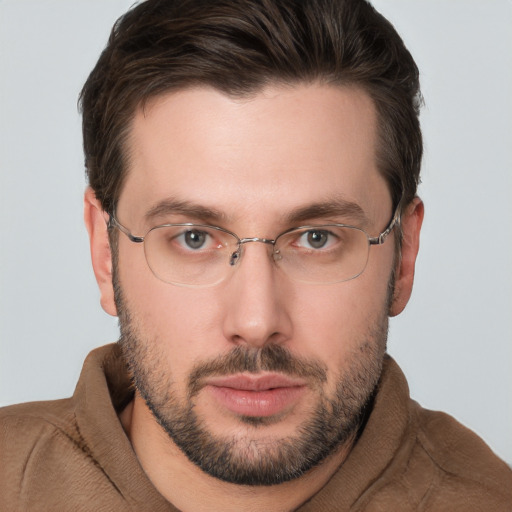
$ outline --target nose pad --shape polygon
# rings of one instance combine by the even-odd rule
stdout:
[[[243,239],[240,243],[236,251],[233,252],[230,257],[229,264],[230,266],[234,266],[240,259],[242,250],[242,244],[253,242],[260,242],[266,244],[272,245],[272,259],[276,262],[282,259],[282,255],[281,255],[279,250],[275,250],[275,241],[273,240],[262,238],[253,238],[251,239]]]
[[[231,254],[230,260],[229,262],[230,266],[234,266],[239,259],[240,257],[240,246],[236,251]]]
[[[272,256],[275,262],[281,261],[283,257],[280,251],[281,250],[274,250],[272,254]]]

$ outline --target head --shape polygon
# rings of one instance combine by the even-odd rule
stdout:
[[[419,88],[417,67],[393,27],[365,1],[226,0],[211,2],[202,0],[148,1],[137,5],[116,23],[108,43],[81,94],[86,165],[91,188],[86,195],[86,220],[91,236],[93,262],[106,312],[119,315],[122,345],[138,392],[164,430],[189,459],[211,475],[235,483],[274,484],[302,475],[354,439],[367,411],[381,371],[386,344],[388,315],[401,312],[410,295],[422,215],[421,203],[416,197],[422,149],[418,118]],[[306,284],[292,280],[276,266],[265,243],[244,245],[241,259],[223,281],[210,287],[182,287],[162,282],[149,270],[143,251],[116,230],[107,231],[105,221],[112,214],[135,235],[143,235],[155,224],[190,222],[216,225],[245,237],[274,239],[282,232],[300,225],[353,224],[375,237],[385,229],[397,208],[402,209],[403,245],[397,228],[389,236],[396,241],[372,247],[366,269],[356,280],[332,284]]]
[[[250,97],[270,84],[288,85],[317,82],[340,86],[357,86],[369,95],[377,111],[378,145],[375,155],[379,171],[387,182],[394,206],[409,204],[416,195],[422,155],[422,140],[418,117],[421,100],[418,68],[393,26],[364,0],[312,0],[297,2],[292,0],[188,1],[151,0],[142,2],[118,20],[112,31],[108,44],[82,90],[80,101],[82,109],[85,162],[89,182],[104,210],[110,212],[114,210],[129,168],[129,136],[136,109],[152,98],[170,92],[202,85],[212,87],[234,98]]]

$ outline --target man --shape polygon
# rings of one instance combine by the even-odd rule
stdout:
[[[416,195],[422,149],[418,117],[420,95],[416,65],[393,28],[364,1],[151,1],[136,6],[120,20],[82,92],[85,154],[90,186],[85,195],[85,219],[90,237],[93,265],[105,311],[120,318],[121,343],[94,351],[87,360],[74,396],[68,400],[6,408],[1,415],[2,508],[17,510],[448,510],[510,510],[512,472],[476,436],[445,415],[424,410],[410,400],[404,376],[386,352],[387,318],[401,313],[411,293],[424,205]]]

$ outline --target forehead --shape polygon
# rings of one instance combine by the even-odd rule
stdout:
[[[376,169],[375,147],[376,141],[376,114],[372,100],[361,89],[312,84],[289,87],[269,87],[251,97],[240,99],[229,97],[211,88],[193,88],[170,93],[153,99],[135,113],[129,143],[129,164],[127,177],[118,204],[134,222],[142,218],[149,210],[168,198],[178,201],[186,201],[219,211],[227,218],[276,216],[310,204],[341,198],[359,204],[371,218],[377,205],[389,197],[384,181]]]

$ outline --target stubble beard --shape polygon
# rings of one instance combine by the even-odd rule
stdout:
[[[127,306],[117,275],[117,258],[113,258],[113,282],[121,335],[119,342],[135,386],[158,422],[171,439],[191,461],[209,475],[224,481],[240,485],[267,486],[279,484],[299,477],[319,464],[338,449],[354,440],[367,415],[381,374],[388,333],[388,311],[394,286],[393,275],[389,281],[387,302],[378,318],[372,322],[357,344],[357,348],[344,363],[333,394],[329,397],[323,386],[327,379],[326,369],[320,362],[302,360],[292,355],[288,349],[276,344],[269,344],[260,349],[237,346],[232,351],[213,360],[196,365],[191,372],[187,383],[188,395],[181,401],[176,391],[169,368],[165,365],[166,357],[158,352],[159,340],[144,338],[137,320]],[[307,379],[310,388],[317,390],[318,399],[312,411],[290,436],[278,438],[255,435],[255,429],[264,429],[269,423],[268,418],[240,417],[239,421],[244,433],[222,436],[213,434],[195,412],[195,400],[202,388],[203,378],[213,375],[226,375],[245,372],[257,373],[263,371],[276,372]]]

